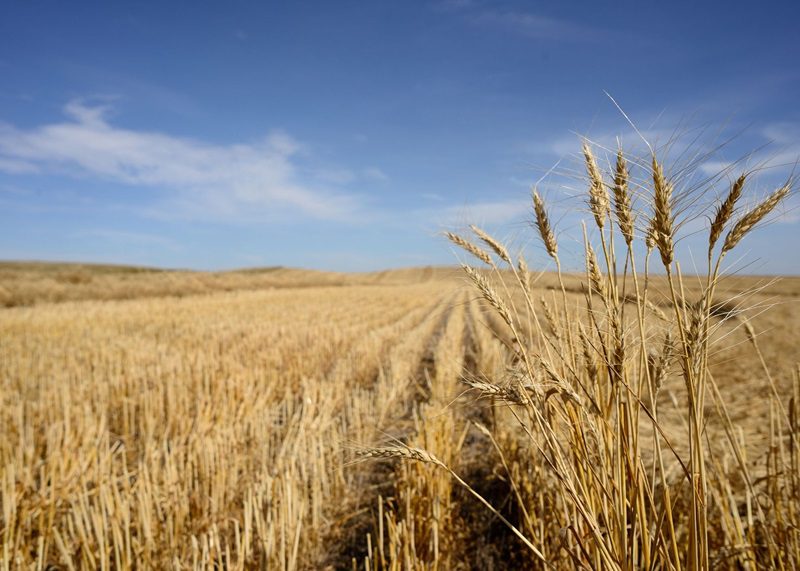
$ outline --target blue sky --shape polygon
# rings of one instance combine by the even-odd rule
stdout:
[[[652,144],[669,148],[676,167],[694,166],[686,188],[718,168],[731,167],[707,199],[723,191],[726,180],[744,168],[762,167],[750,190],[753,201],[785,180],[800,152],[799,5],[795,2],[503,2],[448,0],[425,2],[9,2],[4,5],[0,34],[0,258],[108,262],[205,269],[279,265],[338,270],[369,270],[401,266],[453,263],[455,254],[437,233],[475,221],[529,251],[534,265],[546,267],[529,226],[529,186],[538,180],[558,222],[567,265],[579,268],[581,198],[579,134],[612,149],[617,136],[635,151],[639,139],[604,92],[609,92]],[[730,269],[754,273],[800,273],[798,202],[795,197],[737,252]],[[692,268],[691,236],[681,248],[682,266]],[[706,221],[693,217],[683,227],[692,236]]]

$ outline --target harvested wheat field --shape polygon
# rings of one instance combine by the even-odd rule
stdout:
[[[725,571],[800,571],[800,37],[800,2],[585,2],[501,0],[234,2],[41,2],[5,2],[0,27],[0,571]]]
[[[641,457],[653,458],[653,428],[625,398],[608,411],[608,373],[590,347],[601,340],[588,327],[565,326],[563,311],[586,316],[580,276],[567,275],[563,292],[555,274],[527,273],[506,303],[495,291],[514,279],[508,270],[473,274],[478,290],[459,269],[430,268],[373,274],[337,275],[289,270],[220,274],[136,271],[130,268],[9,264],[2,268],[2,290],[7,307],[0,312],[0,504],[0,559],[3,569],[334,569],[503,569],[511,567],[592,566],[589,552],[581,553],[583,514],[563,499],[545,464],[565,462],[578,483],[591,478],[589,460],[614,462],[615,454],[595,451],[602,435],[583,434],[587,448],[569,459],[547,449],[549,438],[566,438],[564,424],[595,412],[604,422],[584,425],[588,431],[639,416]],[[758,560],[766,552],[791,568],[798,556],[797,490],[775,490],[776,472],[797,467],[797,442],[785,442],[784,412],[796,428],[800,279],[735,278],[721,281],[717,297],[736,306],[739,291],[753,291],[744,305],[752,310],[710,317],[714,329],[708,366],[728,408],[721,414],[707,396],[708,496],[711,553],[719,567],[770,566]],[[606,514],[627,514],[630,540],[652,533],[669,558],[684,559],[687,530],[668,531],[657,520],[651,529],[630,530],[671,491],[672,510],[691,510],[679,464],[662,443],[657,449],[667,487],[652,486],[652,507],[637,493],[640,505],[617,506],[616,471],[601,484],[610,496],[593,498],[599,526]],[[686,392],[680,372],[664,372],[656,409],[683,462],[689,462]],[[658,361],[670,310],[664,276],[652,278],[645,318]],[[553,368],[535,391],[525,377],[515,335],[532,337],[531,346],[543,346]],[[554,434],[528,435],[537,422],[523,393],[540,391]],[[769,551],[759,510],[781,510],[780,553]],[[755,494],[737,477],[736,452],[725,440],[727,430],[746,453],[744,460]],[[713,545],[752,538],[751,551],[718,553]],[[583,368],[578,378],[596,385],[558,382],[571,367]],[[630,545],[624,552],[638,565],[646,555]],[[505,320],[508,303],[527,318]],[[636,320],[636,301],[626,304],[626,320]],[[602,410],[578,413],[591,397]],[[634,463],[613,468],[624,472],[637,470]],[[617,549],[619,539],[598,531]],[[785,506],[770,502],[789,493]]]
[[[675,257],[691,194],[680,177],[671,178],[655,154],[643,159],[617,152],[604,173],[588,140],[582,145],[588,189],[582,203],[593,229],[583,229],[584,273],[563,273],[557,231],[546,202],[534,187],[528,229],[539,241],[542,272],[479,226],[443,236],[464,260],[461,267],[435,267],[354,274],[276,268],[216,273],[89,265],[7,263],[0,270],[0,430],[0,538],[3,569],[351,569],[378,570],[550,568],[619,569],[796,569],[800,561],[800,353],[800,278],[728,276],[722,269],[730,253],[779,208],[795,187],[793,179],[760,198],[739,201],[749,188],[748,174],[717,183],[719,199],[693,207],[693,219],[705,219],[706,274],[686,275]]]

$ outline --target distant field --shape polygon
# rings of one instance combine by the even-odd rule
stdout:
[[[9,307],[78,300],[116,300],[148,297],[183,296],[224,291],[252,290],[257,289],[382,284],[426,280],[445,275],[453,275],[456,271],[445,268],[432,268],[353,274],[274,267],[247,269],[223,272],[207,272],[107,265],[27,262],[0,262],[0,306]]]
[[[506,378],[515,365],[507,328],[456,268],[424,268],[364,274],[342,274],[280,268],[213,273],[86,265],[3,263],[0,270],[0,380],[0,560],[3,568],[166,568],[285,569],[364,568],[365,556],[375,569],[422,568],[420,561],[438,561],[439,568],[501,569],[532,562],[518,538],[435,466],[382,459],[356,461],[361,448],[392,442],[390,436],[433,453],[460,472],[471,486],[518,518],[505,470],[531,469],[514,451],[517,434],[489,398],[477,400],[461,378]],[[789,395],[800,352],[800,279],[735,278],[723,279],[710,367],[747,444],[760,451],[770,435],[769,388],[761,362],[743,333],[741,316],[749,316],[777,387]],[[686,428],[672,411],[684,398],[680,375],[674,375],[659,394],[666,430],[677,436]],[[561,299],[554,274],[532,275],[531,297],[537,308],[556,307]],[[566,277],[566,300],[582,316],[584,295],[577,277]],[[653,306],[671,312],[662,277],[651,281]],[[721,450],[723,423],[712,419],[708,426],[709,447]],[[555,315],[551,334],[562,339],[574,325]],[[503,458],[475,423],[494,425]],[[750,459],[757,473],[765,458],[756,453]],[[519,499],[535,498],[535,490],[522,490]]]

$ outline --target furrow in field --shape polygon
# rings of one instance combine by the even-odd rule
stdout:
[[[356,390],[353,394],[346,415],[352,421],[342,435],[359,434],[362,438],[352,444],[362,446],[382,440],[389,434],[401,437],[410,430],[413,420],[410,416],[413,409],[412,403],[423,396],[425,383],[420,377],[429,369],[432,361],[429,357],[441,336],[457,303],[453,295],[449,294],[437,301],[434,309],[427,311],[424,319],[413,328],[405,331],[397,343],[389,347],[384,356],[384,363],[372,388]],[[340,513],[351,514],[334,529],[328,540],[332,550],[325,563],[336,567],[349,566],[351,553],[361,551],[363,541],[370,524],[369,510],[375,506],[380,494],[392,487],[393,469],[390,463],[369,461],[354,465],[347,475],[352,493],[352,502]]]
[[[260,554],[262,560],[288,568],[301,564],[313,567],[326,546],[323,539],[334,522],[330,522],[343,503],[331,504],[329,498],[346,496],[349,476],[343,469],[342,445],[347,443],[345,438],[360,438],[359,426],[369,425],[370,421],[346,412],[351,408],[359,409],[357,392],[370,393],[359,378],[351,378],[346,367],[334,367],[323,381],[312,377],[304,380],[296,393],[288,392],[284,401],[288,414],[282,414],[283,422],[289,429],[279,446],[268,477],[257,478],[246,505],[245,514],[251,517],[256,530],[257,546],[252,552]],[[355,353],[364,356],[364,347],[379,350],[404,328],[413,324],[425,313],[415,311],[403,318],[400,327],[387,326],[377,337],[381,343],[359,340]],[[286,537],[297,537],[296,543],[289,549]],[[358,369],[348,371],[358,376],[364,373]],[[298,455],[297,450],[304,450],[304,455]]]
[[[390,568],[394,565],[430,565],[446,568],[455,560],[459,535],[457,506],[453,501],[453,481],[447,473],[433,465],[410,461],[395,462],[391,474],[392,488],[382,487],[383,495],[366,545],[365,564],[372,568]],[[431,340],[422,363],[424,391],[418,391],[413,408],[413,432],[403,439],[407,445],[424,449],[449,465],[458,468],[459,452],[465,433],[465,424],[460,408],[455,401],[461,389],[459,381],[464,371],[466,352],[463,342],[468,311],[465,297],[459,293],[454,299],[451,310]]]

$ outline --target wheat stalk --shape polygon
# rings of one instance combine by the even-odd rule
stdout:
[[[540,297],[540,302],[543,308],[545,316],[546,321],[553,335],[557,341],[560,341],[561,339],[560,329],[556,320],[555,315],[549,305],[546,301],[544,297]]]
[[[513,385],[506,386],[502,386],[474,379],[464,378],[463,382],[472,388],[477,390],[484,396],[488,396],[498,398],[508,403],[518,405],[523,405],[527,403],[527,399],[522,394],[518,388]]]
[[[548,215],[541,197],[535,188],[532,192],[535,216],[535,223],[546,250],[553,259],[557,259],[557,243],[552,228],[550,224]]]
[[[649,374],[653,388],[652,394],[654,402],[660,391],[666,378],[673,351],[672,334],[668,331],[664,339],[660,353],[648,353],[648,360]]]
[[[617,155],[613,192],[614,198],[615,210],[620,230],[629,248],[632,243],[634,235],[634,222],[632,212],[630,192],[628,187],[629,173],[624,155],[621,149],[619,149]]]
[[[587,373],[591,381],[596,384],[598,380],[598,369],[597,367],[593,348],[582,324],[579,324],[579,333],[582,344],[582,353]]]
[[[361,451],[360,456],[365,459],[370,458],[380,458],[384,459],[399,458],[437,465],[444,466],[444,463],[431,453],[425,450],[419,448],[407,446],[392,446],[390,447],[379,447],[371,448]]]
[[[524,257],[521,253],[518,257],[518,265],[517,263],[518,274],[522,283],[524,289],[529,292],[531,288],[531,283],[530,270]]]
[[[778,206],[778,204],[787,197],[791,189],[791,184],[787,183],[775,191],[753,209],[743,215],[728,233],[723,244],[722,253],[726,253],[734,248],[748,232]]]
[[[513,264],[506,248],[497,240],[480,228],[474,225],[470,225],[470,227],[474,233],[496,253],[498,257],[510,265]]]
[[[604,280],[595,252],[591,245],[587,241],[586,246],[586,269],[590,282],[592,290],[605,299],[606,291]]]
[[[727,196],[718,206],[713,220],[711,224],[709,238],[709,252],[712,251],[724,228],[733,215],[736,204],[742,194],[747,175],[742,173],[731,186],[730,190]]]
[[[495,266],[489,254],[481,249],[477,246],[460,236],[451,232],[445,232],[445,236],[452,242],[474,256],[481,261],[491,266]]]
[[[663,167],[653,154],[652,161],[652,170],[654,197],[654,211],[651,225],[652,229],[653,241],[658,248],[665,269],[670,267],[674,257],[672,203],[673,187],[666,179],[663,172]]]
[[[582,146],[587,171],[589,179],[589,206],[598,227],[602,230],[604,226],[605,219],[609,211],[609,200],[608,193],[603,181],[602,175],[590,146],[585,139]]]
[[[485,300],[493,307],[497,310],[499,314],[508,325],[512,327],[513,321],[511,312],[506,304],[491,286],[486,278],[480,273],[468,265],[462,264],[462,268],[481,293]]]
[[[645,243],[648,253],[652,252],[656,245],[655,218],[650,218],[645,229],[644,239],[645,237]]]

